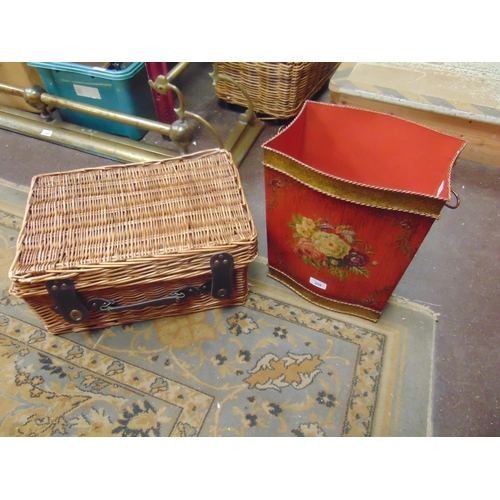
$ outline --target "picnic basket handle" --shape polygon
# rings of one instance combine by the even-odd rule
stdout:
[[[121,312],[126,310],[141,309],[149,307],[167,306],[180,303],[190,297],[210,292],[213,298],[221,300],[230,298],[233,292],[234,257],[229,253],[221,252],[212,256],[210,260],[210,266],[212,278],[206,281],[200,286],[185,286],[178,289],[166,296],[130,304],[118,304],[114,300],[101,298],[94,298],[85,302],[81,300],[72,281],[68,279],[62,280],[49,280],[46,285],[47,290],[55,303],[52,309],[63,316],[67,322],[74,324],[83,323],[88,317],[90,312]]]
[[[200,286],[201,287],[189,286],[178,289],[167,296],[131,304],[118,305],[114,300],[110,300],[99,298],[92,299],[86,303],[86,307],[89,311],[106,312],[118,312],[132,310],[143,309],[149,307],[167,306],[180,303],[184,301],[188,298],[209,291],[211,288],[211,279]]]

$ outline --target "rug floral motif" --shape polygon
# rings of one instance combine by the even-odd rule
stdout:
[[[171,320],[165,319],[109,329],[86,335],[80,344],[4,314],[0,316],[0,357],[3,361],[1,397],[1,433],[12,435],[84,435],[157,436],[174,435],[247,436],[272,435],[301,436],[370,435],[383,349],[383,336],[347,326],[252,292],[247,307],[230,308],[224,311],[196,313]],[[96,335],[100,335],[99,350],[89,348]]]
[[[17,436],[140,436],[194,435],[213,398],[177,384],[170,384],[160,376],[102,354],[90,351],[62,338],[50,336],[46,331],[3,314],[0,317],[1,332],[0,339],[0,357],[2,361],[0,400],[1,418],[0,435]],[[198,405],[199,411],[193,411],[193,405]]]
[[[21,300],[8,294],[9,282],[5,272],[12,261],[21,218],[0,211],[0,262],[4,271],[0,278],[0,436],[283,436],[290,437],[373,436],[388,338],[383,332],[346,322],[296,301],[277,298],[261,287],[253,287],[246,305],[113,327],[90,332],[53,335],[45,330],[33,311]]]

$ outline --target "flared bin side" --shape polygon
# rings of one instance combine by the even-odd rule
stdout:
[[[269,275],[287,285],[300,295],[322,307],[376,321],[449,197],[451,168],[465,143],[455,138],[443,135],[409,122],[381,114],[321,103],[307,103],[296,120],[263,146],[264,154]],[[435,161],[431,153],[433,148],[441,148]],[[411,183],[401,175],[402,170],[408,172]],[[399,130],[393,132],[380,130],[392,126]],[[349,124],[342,125],[340,117],[349,118]],[[354,131],[357,120],[360,132],[353,138]],[[411,133],[416,134],[415,145],[411,140]],[[426,181],[419,178],[429,171]],[[331,123],[327,118],[331,113],[333,117]]]

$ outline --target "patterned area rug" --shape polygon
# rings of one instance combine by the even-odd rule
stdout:
[[[425,308],[401,299],[392,298],[378,324],[326,311],[310,304],[267,276],[266,262],[260,258],[250,266],[251,293],[246,305],[110,328],[92,332],[53,335],[45,331],[35,314],[21,300],[9,295],[8,270],[12,261],[28,190],[0,182],[0,294],[0,436],[328,436],[429,436],[433,344],[435,316]]]

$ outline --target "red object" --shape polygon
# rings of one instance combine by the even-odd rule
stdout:
[[[450,171],[465,142],[408,121],[385,114],[342,106],[308,101],[294,121],[263,146],[264,154],[269,274],[313,302],[324,307],[376,321],[412,259],[441,210],[450,198]]]
[[[165,94],[160,94],[153,89],[151,89],[156,111],[158,121],[163,123],[172,124],[177,118],[174,109],[174,99],[171,91],[169,91]],[[158,76],[162,75],[166,76],[168,73],[167,63],[163,62],[145,62],[148,78],[154,82]]]

